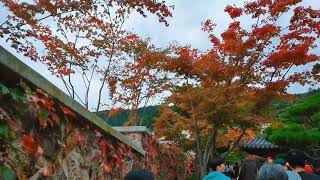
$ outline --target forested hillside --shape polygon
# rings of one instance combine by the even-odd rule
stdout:
[[[155,120],[155,118],[159,116],[159,106],[149,106],[147,107],[140,108],[137,110],[137,114],[138,118],[137,124],[142,126],[146,126],[151,129],[153,129],[153,125]],[[126,110],[114,115],[112,115],[108,117],[108,111],[100,111],[97,115],[101,118],[105,120],[109,125],[114,126],[121,126],[126,122],[128,121],[129,111],[130,110]]]

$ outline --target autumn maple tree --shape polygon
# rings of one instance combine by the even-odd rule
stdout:
[[[123,68],[118,70],[117,74],[114,78],[114,80],[109,82],[114,84],[109,85],[112,89],[111,94],[113,106],[124,106],[130,108],[129,117],[129,121],[126,123],[133,125],[138,124],[137,120],[137,109],[142,106],[148,106],[156,95],[160,95],[163,91],[168,90],[169,86],[167,80],[167,75],[159,70],[152,70],[148,68],[147,63],[149,58],[156,59],[161,59],[165,58],[167,53],[164,50],[157,48],[150,44],[150,39],[140,40],[136,36],[135,43],[131,43],[126,45],[127,52],[131,52],[127,55],[129,55],[130,59]],[[113,109],[107,114],[111,114],[119,113],[119,108]]]
[[[301,6],[302,0],[256,0],[245,2],[243,7],[227,6],[225,10],[232,20],[227,29],[219,35],[214,32],[215,28],[215,23],[211,20],[203,21],[203,30],[208,33],[213,46],[206,52],[202,52],[189,46],[185,47],[177,46],[173,48],[172,57],[162,61],[154,62],[154,66],[162,68],[167,71],[175,74],[176,86],[172,96],[168,98],[168,105],[174,105],[170,108],[165,107],[162,114],[156,123],[156,131],[159,136],[163,136],[168,139],[181,138],[184,131],[188,130],[190,135],[189,139],[194,141],[194,148],[199,176],[204,176],[209,157],[215,155],[217,138],[222,128],[240,128],[241,132],[234,142],[230,149],[231,150],[246,132],[247,128],[255,128],[271,119],[272,115],[269,111],[269,106],[272,101],[282,96],[288,97],[286,90],[292,83],[307,84],[314,84],[319,82],[319,55],[315,54],[319,40],[320,11],[307,7]],[[252,22],[248,27],[244,22]],[[290,16],[289,20],[281,17]],[[301,68],[310,66],[314,68]]]
[[[95,0],[73,1],[27,1],[1,0],[0,5],[8,10],[9,14],[0,26],[0,37],[5,39],[12,47],[32,60],[44,63],[52,73],[61,79],[67,91],[72,98],[77,100],[87,108],[92,107],[98,112],[102,106],[109,109],[114,108],[112,103],[105,104],[107,102],[114,101],[113,96],[116,92],[117,87],[122,85],[117,78],[123,75],[118,71],[129,66],[128,64],[134,64],[132,58],[132,53],[139,53],[136,51],[132,51],[132,47],[139,46],[143,40],[136,34],[125,30],[124,26],[125,22],[133,13],[137,13],[144,17],[153,13],[158,18],[160,23],[168,25],[167,18],[171,16],[171,7],[167,6],[164,1],[154,1],[148,0],[144,1],[136,0],[131,1],[115,0],[99,1]],[[89,95],[93,88],[98,91],[97,102],[90,102]],[[101,83],[92,85],[94,81]]]

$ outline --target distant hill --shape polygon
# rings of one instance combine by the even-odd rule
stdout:
[[[138,125],[145,126],[146,126],[150,129],[153,129],[153,125],[156,118],[160,115],[159,111],[159,107],[161,106],[147,106],[149,107],[145,107],[137,109],[138,121]],[[126,122],[128,121],[129,111],[130,110],[125,110],[120,113],[115,115],[113,115],[108,117],[107,113],[109,112],[107,111],[101,111],[96,114],[110,125],[113,126],[121,126]]]
[[[311,95],[311,94],[320,93],[320,88],[318,89],[314,89],[309,91],[305,93],[295,94],[297,96],[301,98]]]
[[[160,106],[150,106],[146,107],[140,108],[137,110],[138,118],[138,125],[147,126],[150,130],[151,128],[152,131],[155,120],[160,114],[159,110]],[[128,121],[129,111],[130,110],[124,110],[124,111],[118,114],[110,116],[109,119],[107,115],[108,111],[101,111],[96,114],[110,125],[113,126],[121,126],[126,122]],[[274,104],[274,109],[278,109],[278,115],[279,115],[291,104],[286,100],[282,100]],[[306,93],[296,94],[295,95],[300,98],[304,98],[309,96],[312,94],[316,93],[320,93],[320,89],[316,90],[313,90],[309,92]]]

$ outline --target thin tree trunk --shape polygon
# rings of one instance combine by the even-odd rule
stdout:
[[[194,115],[194,109],[193,105],[192,100],[190,102],[192,113],[191,117],[192,119],[193,124],[196,136],[196,158],[198,163],[198,167],[200,171],[200,176],[201,178],[205,175],[206,169],[204,168],[203,155],[201,150],[200,141],[199,129]]]
[[[114,50],[115,42],[113,42],[111,52],[112,52],[110,56],[107,68],[104,72],[103,81],[99,90],[98,100],[96,112],[98,112],[100,108],[101,102],[101,97],[103,88],[107,77],[111,66],[111,62],[114,54],[113,52]]]
[[[91,84],[94,72],[95,72],[95,68],[96,68],[98,63],[99,57],[97,57],[96,61],[95,59],[95,64],[94,64],[90,77],[90,79],[88,79],[85,74],[86,79],[87,78],[88,84],[86,91],[85,98],[85,105],[88,110],[89,108],[89,94],[91,86]]]
[[[199,130],[194,113],[194,107],[192,99],[190,99],[191,115],[191,121],[192,119],[193,127],[195,132],[196,146],[196,155],[197,169],[198,173],[197,173],[201,178],[203,177],[206,170],[205,168],[204,170],[203,155],[201,150],[200,141],[200,135]],[[189,87],[187,87],[187,90],[190,95],[191,93]],[[189,85],[188,81],[188,77],[187,80],[187,86]]]
[[[212,155],[212,152],[214,152],[216,140],[217,132],[218,131],[217,128],[213,127],[211,134],[208,140],[207,141],[206,146],[202,159],[202,166],[200,168],[201,171],[200,176],[201,180],[207,173],[207,166],[209,159]]]
[[[205,163],[206,165],[208,161],[213,150],[217,133],[217,129],[215,128],[213,128],[212,132],[206,144],[206,148],[203,157],[204,155],[203,160]]]

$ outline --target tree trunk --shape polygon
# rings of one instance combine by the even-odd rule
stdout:
[[[200,173],[200,179],[202,179],[207,173],[207,165],[210,157],[212,157],[212,153],[215,152],[216,137],[217,135],[218,130],[215,128],[213,128],[210,136],[208,140],[207,141],[205,149],[203,154],[201,158],[202,164],[201,162]]]
[[[202,166],[200,169],[200,179],[202,180],[205,175],[207,175],[207,167],[206,166]]]

